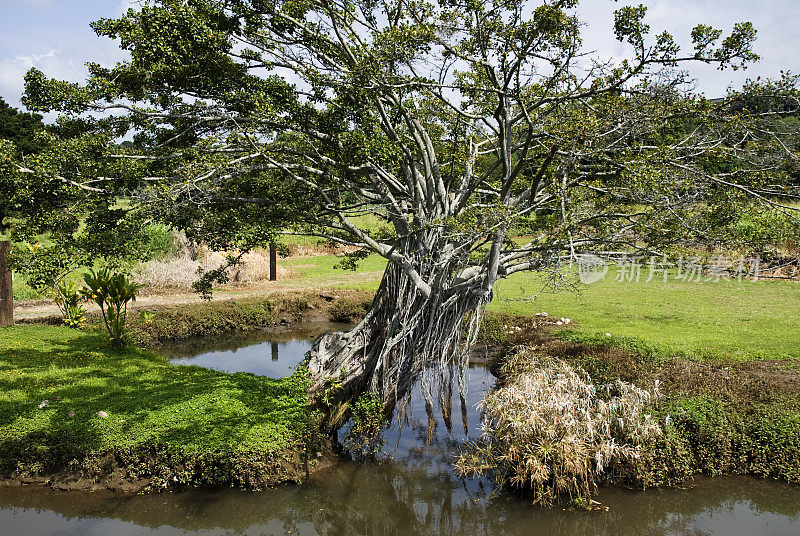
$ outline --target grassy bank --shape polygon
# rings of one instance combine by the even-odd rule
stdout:
[[[136,486],[164,487],[188,484],[229,484],[259,488],[287,480],[297,480],[305,477],[305,451],[309,448],[310,432],[304,386],[299,376],[277,380],[245,374],[225,374],[197,367],[172,366],[156,354],[132,348],[111,353],[103,334],[50,326],[29,325],[2,329],[0,340],[0,475],[20,480],[54,480],[81,488],[94,481],[114,487],[132,483]]]
[[[775,360],[691,360],[639,353],[614,344],[560,339],[546,329],[520,336],[528,339],[525,346],[503,359],[500,387],[486,397],[489,427],[486,441],[472,446],[459,461],[458,467],[467,473],[487,473],[501,485],[518,490],[536,502],[547,504],[568,500],[584,506],[603,483],[643,488],[680,484],[694,475],[746,474],[800,484],[800,362]]]
[[[147,312],[155,314],[147,324],[139,318],[134,319],[131,326],[133,339],[140,346],[151,346],[160,342],[187,339],[200,336],[211,336],[236,331],[248,331],[272,327],[279,324],[314,321],[351,322],[358,320],[364,315],[373,295],[369,291],[345,290],[335,292],[289,291],[268,297],[254,297],[220,301],[211,301],[190,305],[166,305],[148,308]]]

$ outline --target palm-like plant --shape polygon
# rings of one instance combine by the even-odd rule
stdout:
[[[135,301],[136,297],[141,285],[130,279],[123,273],[112,273],[107,267],[96,272],[92,270],[84,276],[85,287],[81,291],[85,297],[97,303],[101,310],[105,326],[110,335],[110,341],[114,347],[121,347],[124,343],[128,303]]]
[[[75,283],[60,281],[55,286],[55,301],[62,313],[64,323],[70,327],[77,328],[85,321],[85,309],[80,303],[84,297]]]

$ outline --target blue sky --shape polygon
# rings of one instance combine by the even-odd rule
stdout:
[[[585,46],[608,58],[617,57],[623,50],[612,36],[612,11],[622,5],[641,2],[648,6],[648,21],[654,32],[670,30],[680,43],[688,44],[687,37],[693,25],[700,22],[728,31],[736,21],[748,20],[754,23],[759,32],[756,50],[764,58],[745,72],[719,71],[710,67],[697,67],[690,72],[699,79],[698,89],[710,96],[721,96],[729,85],[740,85],[747,78],[777,76],[781,69],[800,74],[800,0],[634,0],[629,2],[606,0],[583,0],[580,13],[588,25],[584,32]],[[0,0],[0,96],[17,107],[22,91],[22,75],[34,65],[50,76],[73,81],[82,81],[85,71],[83,62],[92,61],[108,65],[124,58],[112,40],[97,38],[89,27],[89,23],[97,18],[118,16],[136,0]]]

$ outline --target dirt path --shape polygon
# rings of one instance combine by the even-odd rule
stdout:
[[[360,272],[343,274],[323,279],[310,279],[298,278],[275,282],[266,281],[255,284],[228,287],[214,290],[213,301],[226,301],[245,298],[262,297],[299,290],[323,291],[337,288],[347,285],[355,285],[372,282],[380,278],[382,272]],[[129,309],[133,311],[167,305],[189,305],[204,302],[197,293],[182,291],[148,292],[146,288],[142,294]],[[38,300],[33,302],[22,302],[15,305],[14,312],[14,322],[22,322],[56,319],[62,317],[55,303]],[[98,305],[93,304],[84,304],[88,313],[99,313]]]

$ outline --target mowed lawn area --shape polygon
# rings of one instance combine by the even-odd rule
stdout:
[[[618,282],[618,272],[612,267],[603,279],[590,285],[580,285],[577,291],[540,292],[545,279],[538,273],[519,273],[497,283],[493,302],[489,306],[489,311],[528,316],[545,311],[551,316],[570,318],[575,324],[561,332],[563,336],[607,340],[610,332],[612,341],[645,349],[667,356],[672,355],[701,358],[766,359],[800,358],[800,282],[762,279],[758,281],[744,280],[686,282],[670,274],[667,283],[658,278],[646,283],[647,271],[645,267],[639,282]],[[366,260],[355,274],[332,268],[338,260],[333,255],[281,261],[311,284],[330,282],[333,286],[376,290],[384,263],[374,255]],[[365,280],[362,272],[371,272],[372,276]],[[299,279],[285,284],[297,285]]]

